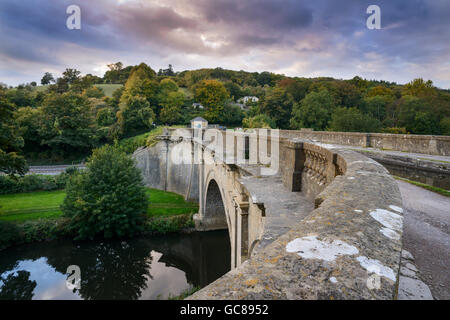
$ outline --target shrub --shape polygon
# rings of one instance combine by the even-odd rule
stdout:
[[[145,231],[152,234],[164,234],[176,232],[180,231],[180,230],[194,227],[194,223],[192,219],[192,214],[183,214],[185,215],[170,216],[152,217],[147,221]]]
[[[54,240],[58,238],[72,236],[71,232],[68,227],[68,223],[67,219],[60,218],[58,219],[42,219],[30,221],[20,224],[4,221],[0,221],[0,250],[1,250],[16,244],[29,243],[50,240]]]
[[[69,227],[76,235],[77,239],[93,238],[98,235],[106,238],[131,236],[142,230],[143,222],[145,221],[148,202],[140,171],[136,168],[132,159],[124,153],[108,145],[94,151],[87,164],[87,169],[72,176],[69,181],[66,189],[67,195],[61,208],[65,216],[70,219]]]
[[[8,194],[29,192],[38,191],[48,191],[59,190],[64,189],[69,178],[75,171],[67,170],[67,171],[58,175],[54,176],[39,175],[35,174],[28,175],[21,177],[13,177],[2,175],[0,175],[0,194]]]
[[[20,232],[19,229],[16,224],[9,222],[4,221],[0,221],[0,250],[9,246],[18,240],[20,236]]]

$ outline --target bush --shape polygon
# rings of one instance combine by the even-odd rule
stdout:
[[[21,224],[17,224],[12,222],[0,221],[0,250],[4,249],[13,245],[27,243],[59,239],[57,238],[72,236],[71,232],[68,227],[68,223],[67,219],[60,219],[42,219],[30,221]]]
[[[64,189],[69,178],[77,169],[72,169],[68,168],[65,172],[55,176],[50,176],[33,174],[20,177],[13,177],[2,175],[0,175],[0,194],[8,194],[29,192],[38,191],[48,191],[59,190]]]
[[[67,195],[61,207],[65,217],[70,219],[69,227],[76,235],[76,239],[92,239],[98,235],[107,238],[131,236],[142,230],[146,215],[148,204],[148,200],[140,171],[136,168],[132,159],[124,153],[108,145],[94,151],[87,164],[87,169],[72,176],[69,181],[66,189]]]
[[[192,218],[192,214],[185,214],[183,215],[171,216],[167,216],[153,217],[148,220],[146,224],[145,232],[153,234],[164,234],[178,232],[183,229],[191,228],[195,226]]]
[[[9,222],[4,221],[0,221],[0,250],[9,246],[15,242],[20,238],[20,231],[16,224]]]
[[[339,107],[335,109],[332,115],[332,119],[330,123],[330,130],[340,132],[379,132],[381,125],[380,121],[374,118],[367,114],[363,114],[360,110],[356,108],[351,108]]]

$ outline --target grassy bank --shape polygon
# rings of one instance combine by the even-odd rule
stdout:
[[[44,191],[3,195],[0,195],[0,250],[16,244],[53,240],[63,237],[71,237],[67,230],[68,220],[62,216],[60,207],[65,197],[65,191]],[[150,202],[147,213],[148,218],[145,224],[143,234],[164,234],[174,232],[193,227],[192,215],[198,211],[197,203],[188,202],[180,195],[174,193],[148,188],[147,193]]]
[[[60,191],[20,193],[16,194],[0,195],[0,220],[20,223],[31,220],[57,218],[62,215],[60,207],[66,195],[64,191]],[[182,196],[174,193],[148,188],[147,192],[150,202],[148,209],[148,214],[149,218],[159,216],[171,216],[188,214],[192,214],[198,211],[198,204],[185,201]]]
[[[395,179],[403,181],[414,185],[428,190],[442,195],[448,197],[450,197],[450,191],[437,187],[432,186],[418,182],[410,180],[396,176],[394,176]]]

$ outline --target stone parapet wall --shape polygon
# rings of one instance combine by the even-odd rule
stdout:
[[[301,179],[300,188],[310,188],[317,208],[295,223],[291,223],[288,231],[253,254],[251,258],[213,283],[194,294],[189,299],[396,299],[402,243],[401,244],[403,214],[401,196],[395,181],[380,164],[356,152],[336,148],[329,150],[299,141],[289,139],[282,143],[283,165],[283,179],[288,177],[287,172],[295,173]],[[284,185],[298,186],[297,179],[292,179]],[[322,183],[326,187],[314,188]]]
[[[435,155],[450,156],[450,136],[413,135],[370,133],[336,132],[301,130],[280,130],[280,136],[288,138],[297,138],[315,140],[323,143],[364,147],[369,147],[415,153],[419,153]]]

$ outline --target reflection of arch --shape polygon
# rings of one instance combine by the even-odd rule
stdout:
[[[213,229],[229,229],[229,222],[227,218],[225,207],[222,194],[218,184],[215,179],[211,178],[208,183],[206,190],[205,202],[204,207],[205,208],[204,213],[206,218],[214,225]]]

